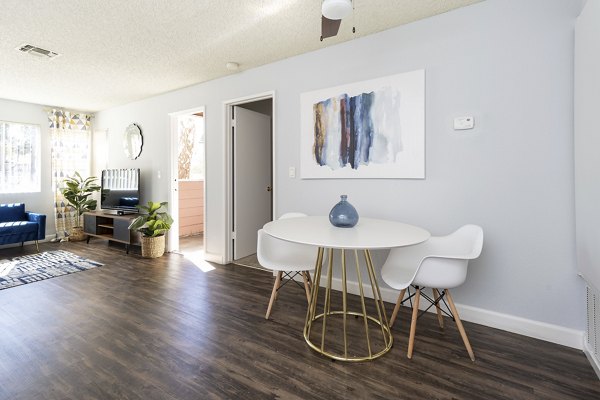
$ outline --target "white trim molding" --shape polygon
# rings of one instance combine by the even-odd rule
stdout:
[[[38,243],[50,242],[51,240],[55,238],[56,234],[48,234],[42,239],[38,240]],[[21,247],[21,242],[16,242],[18,243],[12,243],[8,244],[0,245],[0,249],[10,248],[17,247]],[[24,244],[26,246],[31,245],[35,245],[35,241],[25,241]]]
[[[456,306],[463,321],[467,321],[502,330],[562,345],[581,350],[584,350],[584,332],[538,321],[533,320],[457,303]],[[398,296],[398,291],[388,288],[380,288],[382,298],[386,302],[395,304]],[[353,281],[347,281],[348,293],[352,294],[359,295],[358,283]],[[332,289],[342,291],[342,283],[340,278],[332,277]],[[363,288],[366,297],[373,298],[371,286],[363,282]],[[326,276],[322,276],[320,286],[326,286]],[[426,308],[428,304],[421,303],[422,308]],[[435,308],[431,308],[429,312],[435,312]]]
[[[212,253],[206,252],[205,250],[204,255],[204,260],[209,262],[213,262],[221,265],[225,264],[224,258],[222,254]]]
[[[225,145],[223,157],[223,171],[225,171],[225,185],[223,188],[223,196],[226,205],[222,219],[225,227],[231,227],[233,219],[233,195],[232,191],[233,181],[232,177],[233,173],[232,169],[233,161],[232,140],[230,135],[232,124],[232,109],[235,106],[268,99],[272,99],[272,114],[271,118],[272,130],[271,134],[272,142],[272,159],[271,163],[272,173],[272,220],[277,214],[278,205],[277,201],[278,187],[276,183],[277,149],[276,98],[276,92],[274,90],[264,92],[222,101],[224,118],[223,131]],[[233,235],[231,229],[226,228],[223,237],[223,247],[224,251],[222,264],[234,261],[233,256]]]
[[[497,312],[475,307],[457,304],[461,319],[468,321],[522,335],[582,350],[584,337],[584,331],[576,330],[542,322]]]
[[[175,112],[169,113],[169,144],[168,148],[169,160],[168,180],[169,194],[168,198],[170,213],[174,221],[167,235],[166,252],[179,251],[179,197],[178,159],[178,134],[177,117],[203,112],[203,120],[204,130],[206,133],[206,107],[203,105],[192,108]],[[206,198],[206,189],[208,182],[206,173],[207,169],[206,156],[203,164],[205,173],[203,189],[204,208],[203,221],[203,247],[206,248],[206,238],[208,235],[206,222],[208,210]],[[207,142],[205,134],[204,151],[207,152]]]

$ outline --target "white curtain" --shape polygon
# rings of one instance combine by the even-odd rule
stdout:
[[[64,186],[64,179],[78,172],[84,178],[90,176],[91,166],[91,115],[52,109],[48,114],[51,131],[51,160],[52,186],[54,193],[54,210],[56,226],[56,236],[54,240],[64,240],[68,237],[71,227],[80,225],[79,218],[62,195],[61,190]]]

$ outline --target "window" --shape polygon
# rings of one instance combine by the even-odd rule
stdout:
[[[0,121],[0,193],[14,193],[37,192],[41,191],[40,180],[41,182],[40,163],[40,125],[34,125]]]

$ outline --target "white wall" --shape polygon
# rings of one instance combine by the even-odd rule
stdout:
[[[584,290],[575,268],[573,170],[573,26],[582,1],[546,0],[492,0],[363,38],[145,100],[98,113],[95,127],[110,130],[109,167],[138,167],[142,169],[145,199],[167,200],[169,113],[204,105],[206,109],[207,137],[207,253],[220,255],[224,253],[224,130],[223,101],[275,89],[277,161],[274,180],[279,214],[292,210],[325,215],[345,192],[362,216],[385,218],[421,225],[435,234],[445,234],[466,223],[480,224],[486,233],[483,255],[472,263],[467,283],[454,293],[458,303],[578,330],[584,327]],[[422,68],[426,69],[426,180],[302,180],[287,178],[288,166],[299,166],[300,96],[303,92]],[[121,148],[121,133],[132,121],[142,126],[145,142],[140,160],[126,161]],[[474,115],[476,129],[458,133],[452,130],[453,116]]]
[[[598,107],[600,103],[600,52],[600,0],[588,1],[578,20],[576,30],[575,53],[575,168],[577,247],[577,255],[578,267],[584,277],[596,290],[600,290],[600,247],[597,242],[600,235],[600,188],[598,180],[600,173],[600,159],[597,154],[600,147],[600,136],[598,132]]]
[[[600,53],[600,0],[587,1],[577,21],[575,31],[575,94],[574,98],[575,136],[574,140],[575,154],[576,242],[577,267],[589,286],[588,292],[587,315],[588,320],[584,347],[584,351],[600,378],[600,359],[598,350],[600,345],[597,341],[600,325],[593,321],[599,321],[600,311],[595,305],[600,297],[600,248],[597,241],[600,236],[600,188],[598,184],[600,173],[600,160],[597,154],[600,144],[597,119],[600,102]]]
[[[24,202],[28,211],[46,214],[47,218],[46,225],[46,236],[50,235],[55,233],[55,227],[53,205],[53,195],[51,185],[50,152],[50,133],[47,115],[42,106],[40,105],[0,99],[0,120],[7,121],[40,125],[41,135],[41,192],[37,193],[4,194],[0,193],[0,203],[17,203]]]

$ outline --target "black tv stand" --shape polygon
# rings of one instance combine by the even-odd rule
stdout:
[[[113,212],[110,215],[103,211],[110,211],[108,210],[102,210],[102,212],[88,212],[84,213],[84,231],[88,236],[88,244],[91,236],[125,244],[127,254],[128,254],[130,245],[140,245],[141,240],[139,232],[129,230],[129,226],[135,217],[134,216],[116,215],[117,210],[109,210]]]

